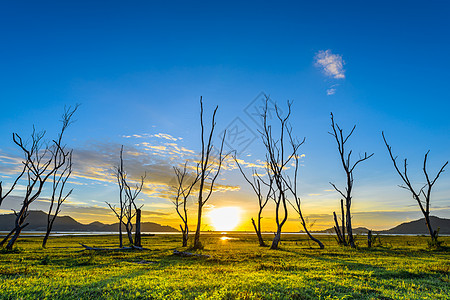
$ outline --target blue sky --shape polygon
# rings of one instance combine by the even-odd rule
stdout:
[[[244,111],[263,91],[283,107],[288,99],[294,101],[292,123],[296,136],[306,137],[300,179],[305,213],[320,226],[330,226],[332,211],[338,209],[339,195],[331,190],[330,181],[342,184],[344,175],[339,165],[337,150],[329,131],[331,110],[344,130],[358,124],[350,145],[355,153],[374,152],[374,157],[360,166],[355,175],[354,220],[357,225],[385,228],[420,216],[418,208],[408,193],[396,186],[401,183],[392,166],[381,138],[381,130],[385,131],[395,153],[410,160],[411,175],[419,187],[423,181],[420,173],[424,153],[430,148],[429,169],[434,173],[450,156],[450,136],[448,74],[450,68],[449,3],[445,1],[381,1],[370,3],[358,1],[288,2],[277,3],[228,1],[224,3],[168,1],[105,2],[79,1],[73,2],[31,1],[0,4],[0,99],[2,106],[0,113],[0,171],[6,185],[19,153],[12,142],[11,133],[30,134],[33,123],[38,128],[47,130],[48,137],[55,135],[64,105],[81,104],[65,141],[75,152],[74,194],[62,212],[86,222],[98,218],[112,223],[113,217],[103,202],[117,196],[117,188],[111,180],[111,168],[116,163],[120,144],[131,152],[126,159],[131,173],[137,176],[145,171],[150,174],[147,193],[141,197],[150,221],[175,225],[177,221],[169,201],[160,195],[171,179],[171,167],[200,150],[199,99],[203,95],[207,115],[218,105],[217,132],[227,128],[236,118],[255,133],[258,125]],[[210,203],[216,207],[237,205],[243,208],[243,228],[250,229],[249,219],[257,206],[252,194],[235,169],[223,173],[220,183],[229,188],[213,196]],[[435,186],[432,211],[438,216],[450,217],[450,177],[445,172]],[[239,155],[247,162],[257,162],[264,154],[260,141],[256,139]],[[3,213],[11,210],[17,199],[11,199],[0,208]],[[291,231],[299,229],[292,211]],[[269,208],[266,218],[268,227],[272,226]]]

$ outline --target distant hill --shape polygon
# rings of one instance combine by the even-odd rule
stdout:
[[[403,223],[393,228],[387,230],[379,231],[373,231],[374,233],[387,234],[429,234],[424,218],[417,220]],[[450,234],[450,219],[446,219],[433,216],[430,216],[430,220],[432,228],[436,231],[440,227],[439,234]],[[353,234],[367,234],[369,229],[362,227],[353,228]],[[335,233],[334,227],[319,231],[313,231],[319,233]]]
[[[73,231],[90,232],[94,231],[103,232],[114,232],[118,231],[118,223],[110,224],[104,224],[98,221],[87,224],[82,224],[78,222],[71,217],[67,216],[58,216],[55,221],[53,228],[53,231]],[[47,223],[47,214],[41,211],[30,211],[29,215],[26,222],[31,223],[23,230],[40,231],[45,231]],[[141,222],[141,232],[177,232],[178,230],[169,226],[165,226],[151,222]],[[8,231],[12,229],[15,218],[15,214],[6,214],[4,215],[0,215],[0,231]]]
[[[381,231],[378,233],[389,234],[430,234],[426,225],[425,218],[417,220],[403,223],[395,227],[388,230]],[[430,216],[430,220],[432,228],[436,231],[440,227],[439,234],[450,234],[450,219],[441,218],[434,216]]]

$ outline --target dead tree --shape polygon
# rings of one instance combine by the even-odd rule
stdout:
[[[333,217],[335,222],[335,226],[334,227],[337,237],[338,244],[343,244],[345,240],[345,239],[342,234],[337,220],[336,214],[337,213],[333,212]]]
[[[318,244],[320,249],[324,249],[323,243],[318,239],[313,236],[309,231],[301,209],[301,199],[298,194],[297,189],[297,181],[299,162],[299,157],[298,150],[301,145],[305,142],[305,138],[301,141],[296,140],[292,135],[292,128],[288,128],[287,131],[289,138],[292,150],[291,156],[294,160],[294,177],[292,182],[288,176],[284,176],[283,179],[290,192],[291,192],[295,202],[295,204],[288,200],[291,205],[297,213],[299,215],[302,226],[305,232],[311,240]]]
[[[73,166],[72,161],[72,151],[68,153],[66,159],[66,163],[61,173],[54,172],[53,177],[52,190],[52,194],[50,200],[50,204],[47,216],[47,226],[45,235],[42,243],[42,247],[45,248],[54,223],[58,214],[61,210],[61,206],[66,199],[72,194],[73,190],[74,189],[70,189],[67,193],[64,192],[67,181],[71,175]],[[57,164],[57,162],[54,163]]]
[[[270,173],[270,169],[268,168],[268,164],[266,164],[266,174],[268,178],[267,181],[263,180],[256,170],[253,170],[252,181],[248,178],[239,163],[238,159],[234,155],[234,159],[241,173],[245,179],[250,185],[255,193],[258,199],[259,210],[258,211],[257,224],[253,218],[251,220],[255,231],[258,238],[259,246],[263,247],[267,246],[264,241],[262,236],[261,223],[263,209],[264,209],[270,199],[273,199],[274,194],[273,183],[273,177]],[[263,186],[267,187],[266,188],[266,192],[263,191]]]
[[[427,160],[430,150],[427,151],[424,157],[423,165],[422,169],[426,180],[426,184],[419,190],[414,188],[407,173],[407,160],[405,157],[403,164],[403,170],[401,170],[396,161],[397,157],[393,155],[391,146],[387,142],[383,131],[382,136],[392,161],[395,169],[401,178],[405,185],[400,185],[401,188],[405,189],[410,191],[414,199],[418,204],[421,211],[424,216],[427,228],[429,232],[432,242],[437,242],[438,236],[438,231],[434,230],[431,225],[430,218],[430,210],[431,192],[432,188],[443,171],[444,173],[444,168],[448,165],[448,161],[444,163],[437,173],[435,177],[432,179],[429,177],[427,169]]]
[[[201,249],[203,247],[200,241],[201,227],[202,215],[203,207],[210,198],[214,189],[215,182],[220,172],[223,162],[227,155],[223,155],[223,148],[226,132],[225,130],[222,138],[221,145],[218,151],[217,157],[213,157],[213,152],[214,148],[212,139],[214,131],[216,125],[215,121],[215,117],[218,107],[216,107],[213,113],[209,136],[205,137],[205,131],[203,119],[203,104],[201,96],[200,101],[201,110],[200,114],[201,134],[201,142],[202,146],[201,155],[199,163],[199,187],[197,205],[198,203],[197,223],[193,247],[195,249]]]
[[[341,218],[342,224],[340,227],[339,225],[337,217],[335,212],[333,212],[333,216],[334,218],[335,224],[334,228],[338,239],[338,243],[343,245],[346,246],[347,246],[347,244],[345,236],[345,221],[344,206],[343,199],[341,199]]]
[[[275,219],[277,227],[270,249],[278,249],[278,245],[281,239],[282,228],[288,218],[287,197],[287,193],[288,187],[286,187],[285,180],[283,180],[283,173],[287,165],[292,158],[291,156],[285,157],[285,143],[284,139],[286,131],[287,122],[291,112],[290,109],[291,103],[288,102],[289,111],[285,118],[281,117],[278,107],[275,104],[275,109],[278,121],[280,122],[280,127],[278,130],[281,138],[275,138],[273,134],[272,127],[268,122],[268,97],[266,97],[266,102],[262,113],[263,125],[263,129],[260,133],[262,138],[263,143],[266,149],[266,159],[268,167],[270,171],[269,174],[272,178],[274,187],[274,193],[273,200],[275,204]]]
[[[53,173],[52,188],[52,194],[50,200],[50,204],[47,216],[47,222],[46,233],[43,240],[42,247],[45,248],[50,234],[57,216],[61,210],[61,206],[66,199],[72,194],[73,190],[72,188],[65,194],[65,189],[67,181],[71,175],[73,166],[72,159],[72,155],[73,151],[65,152],[64,150],[65,146],[60,147],[63,151],[58,151],[59,148],[56,149],[55,157],[53,163],[55,169],[62,161],[66,161],[62,168],[58,169]],[[65,131],[71,123],[72,116],[76,111],[79,105],[76,105],[73,110],[69,108],[65,110],[62,120],[62,125],[61,134],[59,135],[57,143],[62,146],[62,137]]]
[[[119,189],[119,206],[118,210],[114,204],[114,206],[107,202],[106,203],[114,213],[119,221],[118,223],[119,243],[119,247],[123,248],[123,242],[122,225],[126,225],[123,220],[124,218],[125,204],[126,206],[124,192],[123,176],[124,172],[123,165],[123,144],[120,151],[120,161],[118,165],[115,170],[115,174]]]
[[[127,205],[124,214],[126,221],[126,226],[125,226],[127,233],[128,238],[131,245],[135,245],[135,242],[133,242],[132,232],[133,228],[132,221],[135,216],[139,215],[139,219],[136,217],[136,223],[139,222],[136,226],[135,237],[137,236],[139,241],[140,240],[140,217],[142,205],[138,208],[136,204],[136,200],[142,189],[144,185],[146,174],[140,177],[140,182],[136,183],[132,188],[127,181],[126,173],[123,180],[125,195]]]
[[[269,170],[268,175],[273,179],[273,195],[272,199],[275,204],[275,219],[277,227],[270,249],[277,249],[281,238],[282,228],[288,218],[288,203],[290,203],[300,216],[301,222],[307,233],[310,238],[317,242],[318,240],[313,238],[307,228],[306,223],[303,217],[300,205],[300,199],[297,192],[298,157],[297,152],[299,147],[303,144],[304,140],[300,142],[293,141],[292,130],[288,123],[291,112],[291,108],[292,102],[287,101],[288,111],[285,117],[282,117],[279,107],[275,104],[275,110],[276,120],[280,125],[274,129],[268,122],[268,107],[269,99],[266,95],[265,105],[262,111],[263,128],[260,132],[266,151],[266,158],[267,166]],[[288,169],[294,160],[297,166],[294,173],[294,182],[289,178]],[[293,196],[295,204],[288,199]],[[289,151],[289,142],[293,149]]]
[[[363,157],[360,157],[355,163],[351,164],[351,159],[352,149],[346,153],[345,148],[345,144],[353,133],[356,127],[355,124],[349,134],[344,135],[342,130],[337,123],[334,122],[334,118],[331,112],[331,126],[333,131],[329,133],[334,137],[336,141],[341,162],[343,167],[346,174],[346,182],[345,193],[334,184],[330,182],[330,183],[334,188],[345,200],[346,216],[345,215],[348,240],[348,244],[353,248],[356,248],[352,232],[351,213],[352,193],[353,185],[354,181],[353,172],[356,166],[360,163],[372,157],[374,153],[369,155],[365,152]],[[345,242],[345,232],[343,232],[343,238]]]
[[[26,189],[20,211],[13,211],[16,217],[14,227],[10,232],[3,240],[0,244],[1,246],[8,241],[6,248],[11,250],[23,230],[29,223],[26,222],[30,205],[40,196],[46,182],[51,177],[66,164],[67,157],[70,155],[70,151],[66,152],[62,144],[62,140],[65,130],[70,123],[72,116],[76,109],[76,107],[72,110],[69,108],[65,113],[62,120],[63,126],[58,138],[50,143],[44,141],[45,132],[38,132],[33,128],[30,142],[26,142],[16,133],[13,134],[13,142],[20,148],[24,155],[23,163],[25,171]]]
[[[176,187],[177,193],[175,197],[172,202],[175,206],[176,211],[184,224],[180,224],[180,228],[182,232],[182,247],[186,247],[188,242],[189,234],[188,220],[187,205],[188,199],[194,187],[197,183],[199,179],[199,165],[197,165],[197,172],[195,173],[195,177],[191,176],[188,172],[187,163],[186,161],[182,169],[174,166],[174,171],[176,175],[177,179],[177,185]]]
[[[135,202],[143,187],[146,175],[141,176],[140,181],[131,187],[128,181],[128,177],[123,165],[123,145],[120,152],[120,161],[116,171],[116,176],[119,188],[119,207],[114,206],[107,202],[107,204],[117,217],[119,222],[119,239],[120,247],[123,247],[122,225],[124,225],[130,245],[135,245],[136,241],[133,241],[132,233],[133,229],[132,221],[137,214],[140,214],[140,210],[142,206],[138,208]],[[137,240],[140,242],[140,232],[136,229]],[[136,227],[140,230],[140,223]],[[140,218],[136,219],[140,222]]]

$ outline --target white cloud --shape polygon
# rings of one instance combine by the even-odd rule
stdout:
[[[333,95],[335,94],[336,90],[335,88],[331,88],[327,89],[327,94],[328,96]]]
[[[141,139],[146,138],[157,138],[164,139],[172,141],[176,141],[182,138],[176,138],[172,136],[169,134],[161,133],[153,134],[143,133],[145,134],[140,134],[124,135],[121,137],[126,138],[137,138]]]
[[[342,55],[337,54],[333,54],[330,49],[324,51],[320,50],[315,57],[315,62],[316,66],[322,68],[326,76],[328,76],[337,79],[344,79],[345,77],[343,66],[345,63],[342,58]]]

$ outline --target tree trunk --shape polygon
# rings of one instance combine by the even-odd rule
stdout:
[[[135,241],[134,245],[138,247],[141,247],[141,209],[137,209],[136,212],[136,226],[135,237]]]
[[[9,241],[5,249],[12,250],[13,247],[21,232],[29,223],[26,223],[25,225],[17,227],[16,228],[13,236]]]
[[[346,209],[347,207],[347,218],[346,216],[347,226],[348,241],[349,245],[353,248],[356,248],[352,232],[351,216],[350,211],[350,200],[347,200]]]
[[[126,228],[127,234],[129,241],[130,245],[133,245],[134,241],[133,242],[132,229],[131,222],[128,222]]]
[[[432,241],[437,241],[437,232],[432,230],[431,223],[429,217],[429,213],[424,213],[424,215],[427,227],[429,231]]]
[[[254,219],[252,218],[251,220],[256,233],[258,238],[259,244],[259,246],[263,247],[267,246],[266,245],[262,237],[261,231],[260,230],[256,225]]]
[[[11,230],[3,239],[0,243],[0,246],[3,246],[8,240],[11,235],[15,232],[16,228],[15,228]]]
[[[120,218],[119,223],[118,229],[119,231],[119,245],[121,249],[123,246],[123,241],[122,226],[122,221]]]
[[[277,232],[276,233],[272,242],[272,244],[270,248],[272,250],[277,250],[278,248],[279,243],[281,239],[281,228],[278,228]]]
[[[372,245],[372,231],[370,230],[369,229],[367,237],[368,247],[370,248]]]
[[[15,229],[14,234],[7,244],[6,249],[11,250],[13,249],[14,244],[18,238],[23,228],[24,228],[30,223],[26,223],[24,226],[23,224],[25,220],[28,209],[28,206],[24,205],[21,210],[16,216],[15,225]]]
[[[43,248],[46,248],[46,244],[48,240],[50,234],[55,220],[55,218],[56,220],[58,209],[52,219],[48,222],[45,236],[44,237],[42,245]]]
[[[193,249],[201,249],[203,248],[201,243],[200,240],[201,221],[202,213],[202,206],[203,205],[199,204],[198,209],[198,218],[196,230],[194,238],[194,242]]]
[[[50,234],[51,230],[51,228],[47,228],[46,233],[43,240],[42,245],[43,248],[46,248],[46,244]]]
[[[187,247],[188,240],[188,236],[186,231],[183,232],[182,243],[182,247]]]
[[[346,246],[347,246],[347,243],[345,235],[345,219],[344,206],[344,202],[342,198],[341,200],[341,213],[342,231],[343,245]]]
[[[334,220],[335,224],[334,228],[338,239],[338,244],[343,244],[343,238],[341,232],[339,228],[339,225],[337,219],[336,214],[337,213],[333,212]]]

